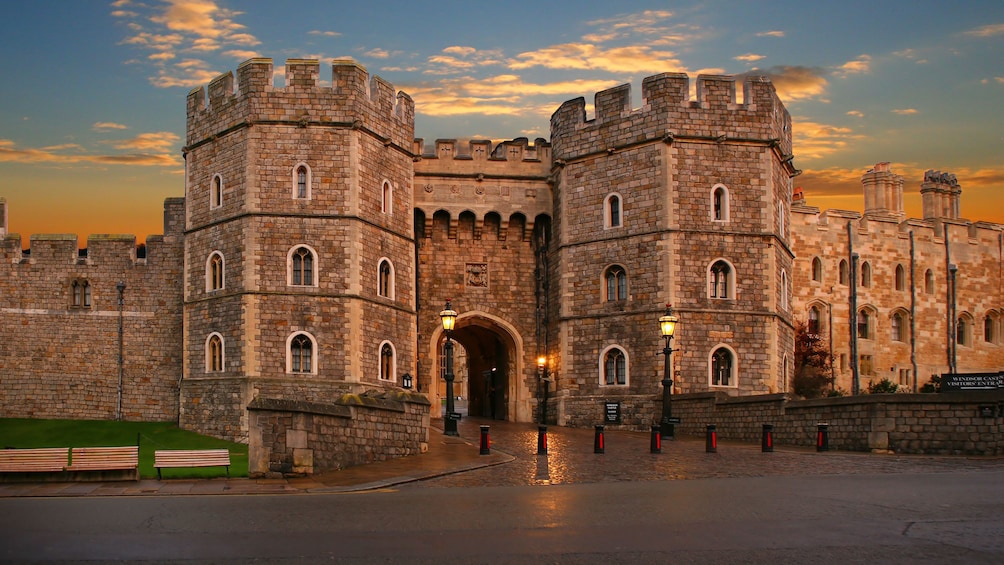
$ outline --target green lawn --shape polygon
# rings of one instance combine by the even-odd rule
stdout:
[[[85,447],[139,445],[139,471],[143,478],[155,478],[157,474],[153,466],[155,449],[229,449],[231,456],[230,477],[248,477],[248,446],[197,434],[180,429],[173,423],[78,420],[0,419],[0,448]],[[163,478],[226,477],[226,469],[222,467],[163,469]]]

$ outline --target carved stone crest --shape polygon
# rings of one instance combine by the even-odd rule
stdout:
[[[465,282],[466,286],[487,288],[489,286],[488,269],[487,263],[466,263],[466,273]]]

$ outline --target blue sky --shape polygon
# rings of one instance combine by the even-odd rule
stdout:
[[[309,0],[260,1],[212,0],[35,0],[3,3],[0,12],[0,196],[8,201],[10,231],[26,238],[32,233],[78,233],[82,239],[91,233],[161,234],[163,198],[184,195],[181,149],[185,136],[185,94],[252,57],[273,58],[280,85],[286,58],[316,58],[322,61],[322,78],[330,78],[329,60],[350,57],[411,95],[417,104],[416,135],[426,139],[548,137],[549,116],[563,101],[583,95],[590,104],[596,91],[629,82],[638,103],[642,78],[660,72],[769,75],[794,118],[795,162],[809,204],[825,208],[861,210],[860,176],[877,162],[890,161],[894,171],[904,176],[907,213],[920,216],[918,189],[925,169],[956,173],[963,188],[962,215],[973,220],[1004,221],[1004,1],[862,1],[682,2],[651,1],[421,2]]]

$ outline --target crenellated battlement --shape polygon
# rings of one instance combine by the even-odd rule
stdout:
[[[736,95],[736,76],[701,75],[696,79],[696,99],[690,99],[690,78],[683,73],[664,73],[645,78],[642,84],[642,106],[636,109],[631,107],[631,84],[626,84],[596,93],[594,98],[595,118],[587,120],[585,99],[581,97],[565,102],[551,117],[552,141],[556,158],[564,159],[571,155],[607,150],[621,144],[634,143],[644,139],[655,140],[691,139],[719,142],[735,141],[744,142],[757,141],[777,144],[782,154],[791,154],[791,118],[779,99],[771,82],[765,77],[747,77],[743,84],[743,101],[739,102]]]
[[[448,159],[481,162],[504,162],[515,164],[525,162],[542,163],[550,163],[551,158],[550,145],[544,138],[537,138],[531,146],[527,137],[523,137],[497,143],[493,149],[491,141],[474,139],[466,142],[467,147],[456,139],[437,139],[431,147],[427,147],[423,138],[415,138],[413,146],[413,154],[420,155],[424,159]]]
[[[352,60],[341,59],[333,60],[330,86],[321,82],[319,61],[311,59],[288,59],[285,66],[285,86],[275,87],[272,58],[254,58],[246,61],[237,68],[236,78],[232,72],[224,73],[212,80],[206,88],[198,87],[189,92],[187,99],[187,114],[188,118],[187,145],[191,146],[235,127],[260,123],[300,125],[337,125],[368,128],[378,135],[407,149],[412,144],[414,125],[414,102],[404,91],[395,93],[394,86],[377,76],[371,76],[364,67]]]

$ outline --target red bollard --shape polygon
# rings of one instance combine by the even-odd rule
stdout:
[[[762,452],[773,452],[773,424],[763,424],[762,447]]]
[[[708,424],[706,432],[706,453],[717,453],[717,435],[716,426],[712,424]]]
[[[490,455],[490,447],[489,426],[483,425],[480,428],[480,455]]]
[[[547,426],[538,426],[538,431],[537,454],[540,455],[545,455],[548,453],[547,438]]]
[[[828,432],[828,423],[817,423],[817,443],[816,447],[818,452],[829,451]]]
[[[650,452],[654,454],[661,453],[661,442],[660,425],[651,425],[651,431]]]
[[[603,434],[604,432],[604,426],[600,425],[595,425],[594,448],[594,453],[599,454],[605,453],[604,438]]]

